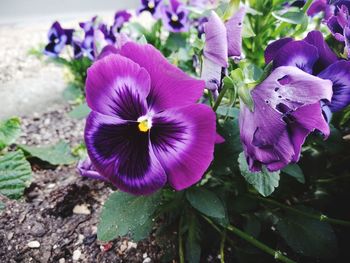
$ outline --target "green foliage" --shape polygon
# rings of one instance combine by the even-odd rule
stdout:
[[[295,164],[289,164],[289,165],[284,168],[283,168],[282,172],[289,175],[293,177],[299,182],[303,184],[305,183],[305,178],[303,173],[299,165]]]
[[[223,203],[218,196],[214,193],[204,188],[195,187],[190,189],[186,192],[186,197],[189,202],[192,206],[193,207],[202,213],[210,217],[221,219],[225,218],[226,214],[225,211],[225,207]]]
[[[193,263],[200,262],[201,250],[201,243],[200,245],[201,235],[200,224],[195,214],[191,213],[190,213],[186,223],[188,228],[187,232],[186,245],[186,257],[187,261]]]
[[[87,104],[86,103],[82,103],[77,106],[71,111],[67,114],[72,118],[77,119],[82,119],[86,118],[91,111]]]
[[[20,136],[21,130],[20,123],[20,119],[16,117],[3,121],[0,121],[0,151],[4,149],[7,146],[15,142],[16,139]]]
[[[110,241],[120,236],[124,236],[130,233],[134,239],[141,239],[148,235],[152,227],[152,217],[160,203],[160,194],[158,193],[148,196],[134,196],[118,191],[110,195],[104,206],[101,216],[97,234],[100,241]]]
[[[265,168],[267,167],[262,167],[262,171],[260,172],[250,172],[249,169],[248,165],[245,158],[244,153],[241,153],[238,160],[241,173],[248,183],[252,185],[260,194],[264,196],[268,196],[272,194],[274,191],[277,186],[278,188],[280,177],[280,172],[279,171],[275,172],[270,172]]]
[[[68,101],[75,101],[83,97],[83,93],[81,88],[77,85],[73,83],[69,83],[66,89],[64,90],[63,95],[64,99]]]
[[[20,150],[13,152],[9,152],[4,155],[0,157],[0,194],[4,195],[10,198],[16,199],[21,197],[32,176],[31,167],[25,158],[23,152]]]
[[[295,252],[308,257],[324,259],[331,259],[337,257],[337,239],[331,226],[326,222],[322,222],[292,214],[288,214],[280,220],[277,225],[277,230],[286,242]]]
[[[71,150],[68,144],[62,141],[55,145],[45,146],[38,147],[34,146],[19,145],[20,148],[31,157],[35,157],[41,160],[49,163],[53,165],[67,165],[75,163],[78,160],[72,154]]]
[[[307,17],[305,13],[301,11],[297,10],[299,11],[280,12],[272,12],[272,15],[277,19],[283,22],[284,22],[292,24],[296,24],[296,25],[305,23],[305,20],[307,23]]]

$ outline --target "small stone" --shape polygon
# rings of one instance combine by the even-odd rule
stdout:
[[[40,243],[37,241],[31,241],[26,245],[30,248],[39,248],[40,247]]]
[[[137,243],[135,243],[130,241],[128,242],[128,246],[127,250],[129,250],[133,248],[136,249],[137,247]]]
[[[54,188],[56,185],[55,183],[51,183],[49,184],[48,184],[47,188],[50,189]]]
[[[13,238],[14,234],[15,233],[11,232],[7,235],[7,239],[10,240]]]
[[[75,250],[73,253],[73,258],[72,256],[73,261],[78,261],[80,259],[81,255],[81,251],[79,250]]]
[[[91,212],[88,208],[86,204],[81,204],[83,205],[76,205],[73,209],[73,213],[76,214],[88,215],[92,213]]]
[[[120,249],[121,252],[124,252],[127,248],[128,247],[124,244],[122,244],[119,249]]]
[[[150,263],[152,261],[151,258],[147,257],[143,260],[143,263]]]
[[[60,258],[58,262],[61,263],[65,263],[65,258]]]
[[[147,258],[148,254],[147,256],[147,253],[144,253],[143,256],[144,259]]]

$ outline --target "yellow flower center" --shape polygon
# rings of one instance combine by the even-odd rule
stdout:
[[[151,10],[152,9],[155,7],[155,3],[152,1],[151,0],[148,4],[148,6]]]
[[[139,131],[143,132],[147,132],[151,129],[152,125],[152,123],[151,118],[150,120],[147,116],[143,116],[141,117],[137,120],[139,124],[138,123],[138,127]]]
[[[178,16],[175,14],[174,13],[171,17],[171,20],[175,22],[179,21],[178,20]]]

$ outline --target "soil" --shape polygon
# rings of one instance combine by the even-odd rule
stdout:
[[[111,192],[115,190],[107,183],[80,177],[74,165],[70,166],[47,167],[33,160],[32,164],[33,172],[33,179],[23,198],[19,200],[9,200],[1,196],[0,200],[6,206],[0,215],[0,262],[38,262],[42,263],[55,262],[159,262],[162,255],[161,249],[156,243],[153,234],[146,240],[136,243],[126,238],[121,238],[109,243],[102,243],[98,241],[96,235],[99,216],[103,204]],[[82,140],[84,121],[74,120],[67,115],[69,107],[61,106],[41,115],[35,114],[30,117],[22,118],[23,134],[18,142],[30,145],[40,145],[51,144],[63,139],[73,146],[79,144]]]

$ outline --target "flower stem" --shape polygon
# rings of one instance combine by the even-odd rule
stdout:
[[[221,263],[225,263],[225,257],[224,252],[226,237],[226,231],[224,231],[222,235],[222,237],[220,245],[220,261]]]
[[[336,181],[339,180],[350,178],[350,175],[343,175],[345,176],[340,176],[331,178],[321,179],[316,180],[317,183],[331,183]]]
[[[248,196],[252,198],[257,199],[265,203],[280,207],[281,208],[289,211],[293,213],[301,215],[318,221],[331,223],[334,224],[345,226],[350,226],[350,222],[348,221],[330,218],[327,216],[322,214],[320,215],[312,213],[305,212],[300,210],[278,202],[272,199],[266,198],[261,197],[249,194]]]
[[[296,262],[283,255],[282,252],[273,249],[249,235],[237,228],[231,225],[230,225],[226,228],[230,231],[246,241],[252,245],[273,256],[275,259],[285,263],[296,263]]]
[[[296,262],[283,255],[282,252],[273,249],[264,244],[253,237],[249,235],[237,228],[231,225],[227,226],[226,225],[226,229],[235,234],[239,237],[243,239],[252,245],[273,256],[274,256],[275,259],[285,263],[296,263]],[[216,226],[212,220],[207,217],[203,215],[201,216],[220,233],[222,233],[218,226]]]
[[[305,4],[302,10],[305,14],[306,13],[313,1],[314,0],[308,0]]]
[[[220,105],[222,100],[224,97],[224,96],[228,89],[229,88],[228,85],[224,85],[223,88],[219,94],[219,95],[213,107],[213,109],[216,113],[216,111]]]
[[[182,216],[179,223],[178,239],[179,245],[178,243],[179,249],[179,262],[181,263],[185,263],[184,252],[183,244],[182,231]]]

